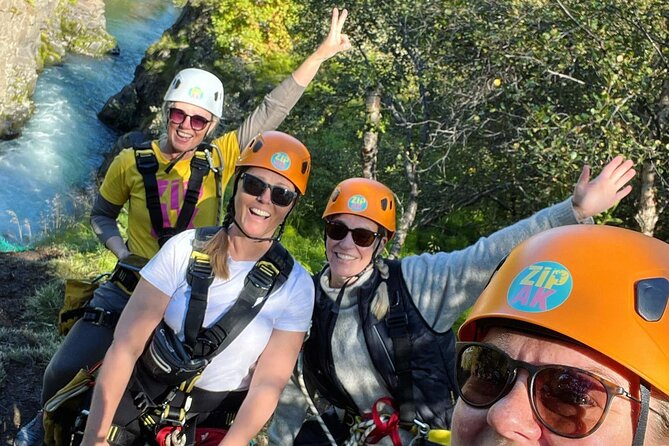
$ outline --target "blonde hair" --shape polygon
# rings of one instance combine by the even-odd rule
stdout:
[[[228,261],[229,242],[227,229],[223,228],[210,240],[209,240],[205,246],[204,251],[210,258],[210,263],[215,276],[227,280],[230,275]]]

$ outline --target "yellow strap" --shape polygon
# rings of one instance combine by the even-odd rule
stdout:
[[[432,429],[428,433],[427,440],[433,443],[440,445],[446,446],[450,446],[451,442],[451,431],[448,430]]]

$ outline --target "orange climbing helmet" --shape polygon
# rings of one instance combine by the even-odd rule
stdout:
[[[305,194],[311,167],[311,157],[307,148],[297,139],[287,134],[277,131],[267,131],[260,134],[250,141],[248,145],[242,151],[236,165],[238,167],[261,167],[280,174],[293,183],[301,195]]]
[[[484,326],[518,326],[523,329],[541,333],[546,330],[566,337],[601,353],[622,365],[665,394],[669,393],[669,244],[630,230],[612,227],[589,225],[572,225],[549,230],[534,236],[515,248],[494,275],[459,331],[460,340],[469,341],[480,339]]]
[[[323,219],[336,214],[349,214],[362,216],[378,224],[388,231],[388,239],[392,238],[396,230],[396,213],[393,192],[385,185],[377,181],[364,178],[349,178],[339,183],[332,192],[322,216]]]

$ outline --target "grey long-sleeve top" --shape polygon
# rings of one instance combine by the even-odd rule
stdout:
[[[480,239],[473,245],[458,251],[411,256],[401,259],[401,270],[411,296],[424,319],[438,332],[448,331],[462,312],[473,305],[500,261],[518,244],[536,233],[555,227],[578,223],[570,199],[542,210],[532,216]],[[337,377],[362,412],[369,412],[375,400],[390,394],[373,365],[366,346],[355,299],[355,289],[371,277],[371,273],[367,273],[345,291],[331,341],[333,357]],[[300,389],[291,381],[283,393],[269,430],[269,441],[271,446],[281,446],[292,445],[306,414],[307,402]],[[328,273],[322,275],[321,285],[324,293],[334,300],[340,289],[329,288]],[[411,438],[407,432],[402,432],[403,443],[408,444]],[[379,445],[392,445],[391,441],[387,438],[380,441]]]

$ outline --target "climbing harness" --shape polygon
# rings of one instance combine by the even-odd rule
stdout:
[[[190,176],[184,196],[183,203],[174,227],[166,226],[163,217],[156,174],[160,165],[153,151],[151,140],[134,147],[136,165],[139,172],[142,176],[145,191],[146,205],[148,210],[152,228],[158,238],[158,243],[161,247],[172,236],[188,228],[194,213],[199,197],[202,184],[209,171],[213,169],[217,185],[217,197],[219,201],[217,212],[217,223],[220,218],[222,195],[222,169],[214,169],[210,151],[212,144],[208,143],[201,143],[195,150],[190,162]],[[173,163],[165,170],[169,173]]]
[[[194,423],[189,423],[189,412],[192,402],[191,393],[208,363],[237,337],[258,313],[271,293],[283,285],[292,271],[294,260],[280,243],[275,242],[247,274],[243,288],[233,306],[209,328],[203,328],[209,287],[213,281],[214,277],[209,258],[205,251],[206,244],[222,228],[218,227],[204,227],[196,229],[187,274],[187,281],[191,288],[184,329],[185,342],[180,341],[172,329],[163,322],[155,330],[151,340],[136,365],[129,388],[134,403],[140,412],[139,420],[143,426],[170,443],[160,446],[180,446],[178,442],[184,434],[174,431],[178,428],[186,433],[194,428]],[[127,433],[126,429],[114,425],[107,440],[113,443],[124,444],[117,440]]]

